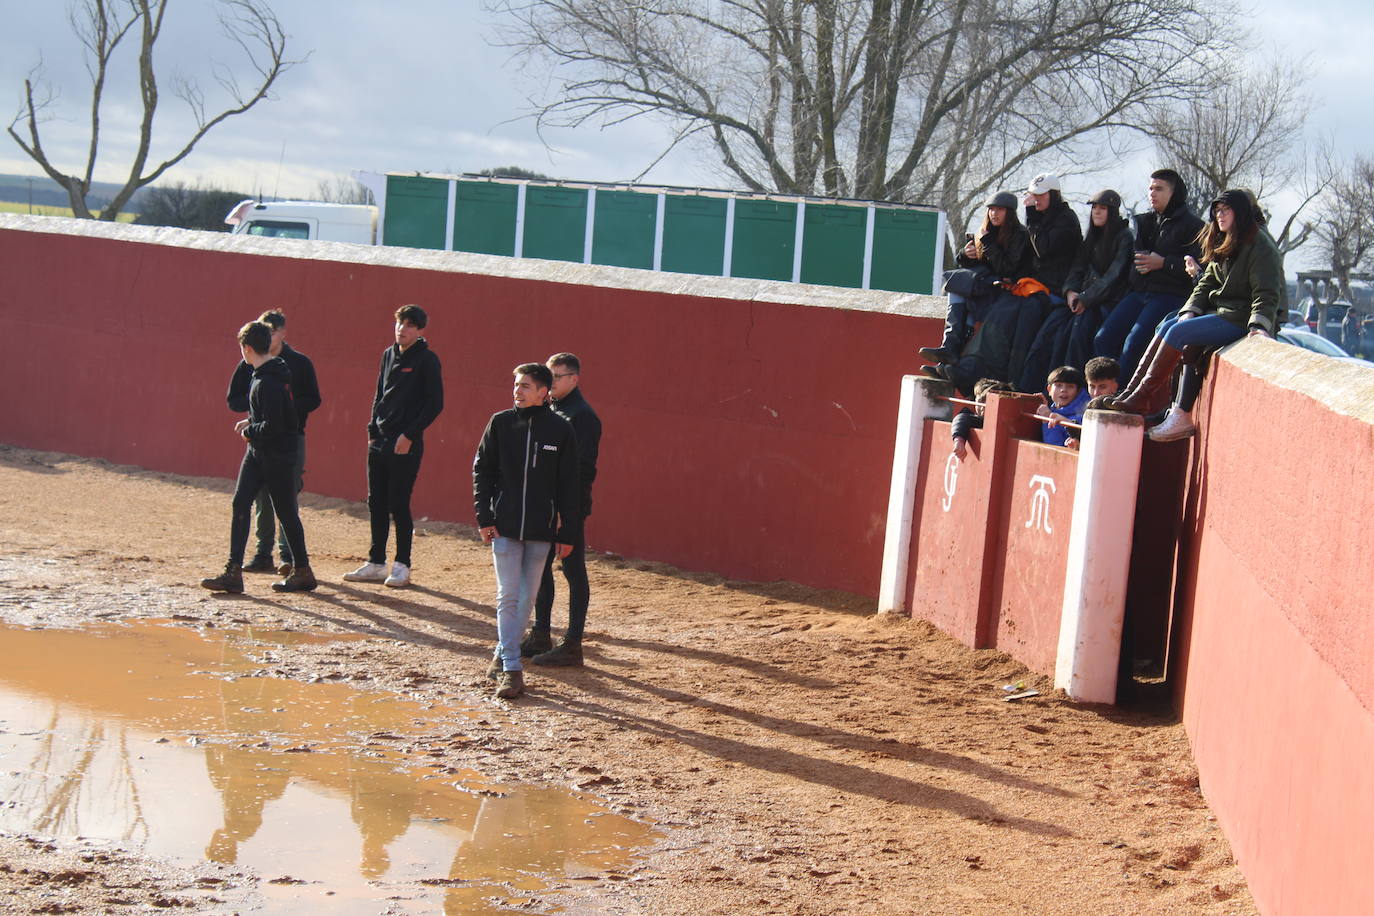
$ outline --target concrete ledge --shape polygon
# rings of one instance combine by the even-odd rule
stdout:
[[[1338,360],[1270,339],[1246,338],[1224,349],[1220,357],[1251,375],[1285,389],[1308,395],[1339,414],[1374,424],[1374,368]]]
[[[947,308],[943,297],[738,278],[722,278],[586,264],[397,247],[380,247],[334,242],[276,239],[58,217],[0,214],[0,229],[50,234],[97,237],[128,242],[251,255],[331,261],[550,282],[626,290],[872,312],[943,319]]]

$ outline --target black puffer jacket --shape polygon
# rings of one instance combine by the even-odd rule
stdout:
[[[569,421],[545,406],[505,410],[492,416],[483,434],[473,464],[474,507],[479,528],[495,526],[500,536],[521,540],[546,541],[575,544],[580,534],[583,516],[580,502],[581,478],[576,432]]]
[[[1134,244],[1126,218],[1118,217],[1114,226],[1110,223],[1099,233],[1090,228],[1088,235],[1080,246],[1074,265],[1065,282],[1065,290],[1077,292],[1087,307],[1113,306],[1123,297],[1128,289],[1133,266]]]
[[[980,265],[986,266],[997,279],[1017,280],[1021,278],[1036,276],[1038,264],[1030,236],[1024,227],[1018,226],[1012,233],[1007,246],[1003,247],[998,240],[998,229],[992,227],[980,240],[983,258],[968,258],[961,252],[957,259],[959,266],[967,268],[974,268]]]
[[[1035,278],[1041,281],[1053,295],[1062,297],[1066,280],[1083,239],[1079,219],[1067,202],[1061,199],[1042,212],[1033,207],[1026,207],[1026,227],[1032,240],[1039,265]]]
[[[1163,213],[1152,211],[1135,215],[1135,248],[1139,251],[1153,252],[1162,256],[1165,262],[1163,268],[1144,274],[1131,270],[1131,289],[1143,292],[1152,292],[1187,297],[1193,289],[1194,281],[1187,273],[1184,261],[1186,254],[1199,259],[1201,252],[1198,236],[1205,223],[1188,209],[1186,184],[1180,178]]]

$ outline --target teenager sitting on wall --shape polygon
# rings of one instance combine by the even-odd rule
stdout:
[[[1021,380],[1023,390],[1034,391],[1053,365],[1084,366],[1093,355],[1094,338],[1106,318],[1128,290],[1133,260],[1133,238],[1126,219],[1119,214],[1123,199],[1113,189],[1103,189],[1090,200],[1090,223],[1087,235],[1079,245],[1064,284],[1065,306],[1051,309],[1032,345]]]
[[[1033,278],[1039,266],[1029,234],[1015,214],[1016,198],[1009,192],[999,192],[988,201],[985,218],[977,238],[970,238],[958,259],[961,269],[949,273],[946,284],[949,302],[944,341],[939,348],[921,348],[920,355],[938,364],[922,368],[927,375],[952,381],[966,393],[980,376],[1009,380],[1019,371],[1041,319],[1043,306],[1039,299],[1027,300],[1037,290],[1044,293],[1045,286]]]
[[[1281,288],[1284,282],[1282,258],[1272,238],[1259,222],[1249,194],[1241,188],[1224,191],[1211,205],[1211,215],[1200,240],[1204,269],[1193,292],[1174,321],[1165,324],[1163,332],[1154,337],[1128,389],[1120,395],[1095,401],[1092,406],[1142,414],[1148,414],[1153,397],[1166,389],[1175,368],[1184,360],[1185,369],[1176,399],[1164,421],[1148,432],[1155,441],[1169,441],[1190,436],[1197,430],[1190,415],[1202,384],[1196,361],[1204,348],[1221,346],[1247,336],[1273,335],[1277,327]]]

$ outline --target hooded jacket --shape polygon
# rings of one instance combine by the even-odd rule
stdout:
[[[1184,261],[1186,254],[1198,258],[1201,252],[1198,236],[1205,223],[1189,210],[1187,204],[1187,185],[1179,178],[1163,214],[1152,211],[1134,215],[1136,230],[1135,247],[1137,251],[1154,252],[1164,257],[1163,268],[1144,274],[1132,270],[1130,275],[1132,290],[1187,297],[1193,288],[1193,280],[1187,273]]]
[[[308,414],[318,408],[322,401],[312,360],[283,342],[279,355],[289,370],[292,393],[298,420],[299,432],[304,435]],[[226,400],[230,410],[241,413],[249,411],[249,391],[253,374],[253,367],[241,359],[231,379]]]
[[[299,427],[291,386],[291,373],[281,356],[270,359],[252,370],[248,398],[248,424],[244,430],[244,436],[255,453],[265,456],[290,456],[296,453]]]
[[[413,442],[422,444],[424,431],[443,410],[443,389],[441,367],[438,357],[430,350],[425,338],[419,338],[404,352],[395,343],[383,352],[368,431],[369,439],[375,443],[394,443],[401,434]]]
[[[583,516],[580,497],[581,481],[577,435],[570,421],[542,406],[505,410],[491,416],[480,441],[473,465],[474,507],[479,528],[495,526],[500,535],[512,539],[576,544],[580,535]]]
[[[597,473],[596,465],[599,454],[599,444],[602,428],[599,418],[582,394],[579,386],[562,398],[552,403],[554,411],[569,421],[576,431],[580,469],[581,503],[583,519],[590,516],[592,487]]]
[[[1230,258],[1208,262],[1192,293],[1179,314],[1190,316],[1214,314],[1243,328],[1263,330],[1272,336],[1278,328],[1281,293],[1284,283],[1283,260],[1274,241],[1263,225],[1255,222],[1248,197],[1241,192],[1227,191],[1218,199],[1228,204],[1237,215],[1237,219],[1250,225],[1249,239],[1242,242]]]
[[[1126,219],[1118,216],[1105,227],[1100,235],[1091,228],[1079,248],[1072,268],[1065,282],[1065,290],[1077,292],[1086,307],[1112,306],[1124,296],[1128,288],[1133,267],[1133,239]],[[1110,239],[1103,239],[1108,230],[1115,230]]]
[[[1034,207],[1027,207],[1025,211],[1025,224],[1031,238],[1039,265],[1038,271],[1034,274],[1049,290],[1052,295],[1062,297],[1066,281],[1083,237],[1079,219],[1067,202],[1061,199],[1042,212]]]

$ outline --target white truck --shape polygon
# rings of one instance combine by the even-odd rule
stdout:
[[[375,245],[377,238],[378,208],[374,206],[300,201],[258,201],[249,199],[235,205],[224,221],[234,227],[231,234],[293,239],[313,239]]]

